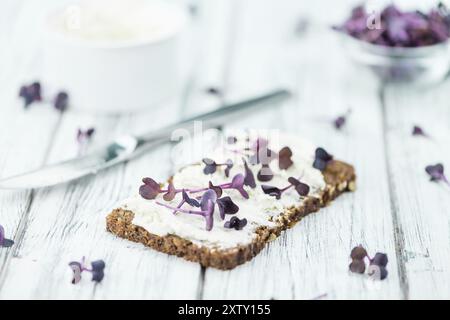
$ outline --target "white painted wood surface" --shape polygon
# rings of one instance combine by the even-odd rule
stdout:
[[[450,188],[428,181],[423,167],[439,161],[450,168],[450,111],[448,82],[429,90],[386,86],[366,70],[358,68],[348,61],[337,40],[326,27],[343,16],[355,1],[290,1],[258,0],[182,1],[198,4],[198,15],[193,21],[186,48],[188,58],[186,86],[182,94],[163,105],[137,115],[109,116],[104,117],[68,112],[60,116],[47,105],[37,105],[24,112],[16,96],[21,83],[39,78],[39,19],[56,1],[7,0],[1,3],[0,22],[0,178],[76,155],[75,133],[78,127],[93,125],[97,128],[93,146],[102,145],[121,133],[146,131],[160,127],[182,116],[218,107],[221,103],[260,93],[274,87],[287,86],[295,94],[291,100],[272,110],[264,111],[230,125],[230,127],[273,128],[304,135],[330,150],[339,158],[354,164],[358,175],[357,192],[342,196],[329,207],[308,217],[271,244],[252,261],[231,271],[206,270],[193,263],[152,251],[140,245],[116,238],[105,231],[104,219],[109,209],[119,200],[135,192],[141,177],[150,175],[162,180],[172,172],[171,146],[163,146],[135,160],[82,180],[53,188],[20,192],[0,191],[0,222],[16,243],[11,249],[0,249],[0,298],[136,299],[308,299],[323,294],[330,299],[450,299]],[[373,282],[363,277],[348,274],[348,253],[356,244],[363,244],[371,253],[382,251],[389,255],[389,278],[382,282]],[[96,286],[87,279],[76,286],[69,284],[70,272],[67,263],[84,255],[91,259],[104,259],[107,265],[105,280]],[[336,132],[330,124],[332,118],[349,109],[353,109],[348,124],[342,132]],[[420,124],[429,134],[431,139],[411,137],[413,124]],[[310,21],[310,28],[301,35],[293,34],[298,21],[305,18]],[[221,98],[204,93],[208,86],[219,87],[225,94]]]

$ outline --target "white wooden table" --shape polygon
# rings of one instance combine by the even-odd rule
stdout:
[[[94,125],[97,131],[92,147],[104,144],[121,133],[148,131],[174,121],[183,116],[217,107],[223,102],[234,101],[279,86],[293,90],[294,98],[277,108],[261,112],[231,125],[236,127],[275,128],[303,135],[330,150],[337,157],[355,165],[358,176],[358,188],[356,192],[342,196],[329,207],[307,218],[273,242],[249,263],[227,272],[210,269],[147,249],[140,245],[116,238],[105,231],[105,214],[117,201],[135,192],[142,176],[150,176],[162,180],[171,173],[170,146],[164,146],[140,158],[85,179],[57,187],[27,191],[0,191],[0,221],[15,244],[11,249],[0,248],[0,298],[42,298],[109,299],[113,298],[180,299],[309,299],[325,293],[327,299],[383,299],[450,298],[450,189],[441,184],[429,182],[424,170],[425,165],[441,162],[450,170],[450,81],[427,90],[383,85],[367,70],[356,67],[347,58],[334,35],[325,28],[333,21],[343,17],[354,1],[205,0],[197,2],[199,9],[193,23],[190,42],[185,53],[196,57],[189,67],[189,79],[183,94],[170,102],[172,108],[178,108],[179,114],[168,113],[159,105],[140,115],[100,116],[71,112],[60,115],[48,105],[36,105],[25,111],[17,97],[19,85],[40,77],[40,44],[39,18],[58,1],[2,0],[0,5],[0,177],[5,177],[73,156],[78,152],[75,138],[76,128]],[[375,282],[347,272],[349,251],[357,244],[362,244],[371,252],[387,252],[389,276],[385,281]],[[88,280],[74,286],[69,283],[68,261],[79,259],[84,255],[92,259],[103,259],[107,264],[105,280],[97,285]],[[345,129],[338,133],[329,122],[350,107],[353,112]],[[433,139],[411,137],[413,124],[422,125]],[[299,35],[294,33],[299,20],[306,17],[311,23],[307,32]],[[205,87],[218,86],[224,93],[223,99],[205,93]]]

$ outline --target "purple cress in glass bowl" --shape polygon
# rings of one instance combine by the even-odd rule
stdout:
[[[333,27],[343,39],[343,43],[351,58],[361,64],[368,66],[378,74],[383,80],[393,82],[411,82],[423,84],[437,83],[446,77],[450,68],[450,48],[449,44],[450,32],[450,12],[444,4],[439,3],[427,12],[408,10],[401,10],[393,4],[389,5],[383,9],[370,11],[365,5],[359,5],[353,9],[350,16],[343,24]]]

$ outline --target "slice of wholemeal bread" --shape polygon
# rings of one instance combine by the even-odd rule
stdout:
[[[251,242],[236,245],[232,247],[209,246],[175,234],[158,235],[147,230],[143,227],[132,222],[136,214],[126,206],[114,210],[107,216],[106,223],[108,231],[118,236],[132,241],[141,243],[158,251],[181,257],[187,260],[200,263],[203,267],[212,267],[224,270],[231,269],[250,260],[260,252],[267,243],[277,238],[282,231],[292,227],[305,216],[316,211],[328,204],[343,192],[355,190],[355,183],[356,175],[352,166],[337,160],[333,160],[327,163],[326,169],[322,171],[324,186],[313,195],[307,196],[298,201],[298,205],[290,205],[277,215],[270,218],[272,225],[256,225]]]

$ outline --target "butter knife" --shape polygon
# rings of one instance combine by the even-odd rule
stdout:
[[[224,124],[232,118],[245,112],[254,111],[273,106],[291,96],[288,91],[281,89],[256,97],[236,103],[223,106],[215,110],[188,118],[175,123],[140,136],[125,135],[120,137],[111,143],[89,154],[51,165],[45,166],[39,169],[11,177],[0,180],[0,189],[32,189],[53,186],[80,178],[129,160],[150,150],[164,143],[170,142],[171,135],[174,130],[182,128],[191,131],[193,130],[192,122],[197,121],[202,121],[203,129],[218,127]]]

